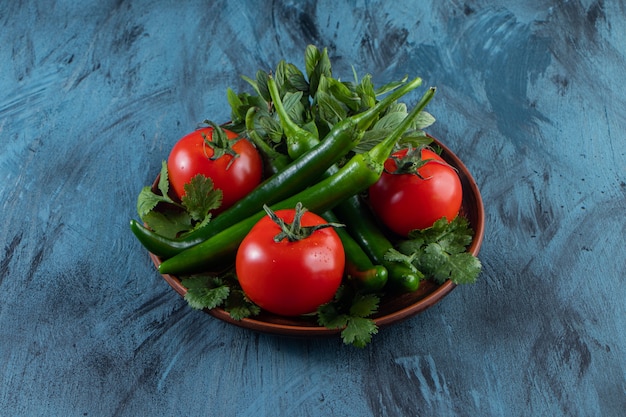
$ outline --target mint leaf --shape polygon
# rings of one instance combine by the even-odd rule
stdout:
[[[404,112],[398,111],[393,112],[389,112],[379,119],[375,124],[373,128],[378,129],[386,129],[391,131],[397,127],[406,118],[407,114],[406,109]]]
[[[413,127],[416,129],[424,129],[430,126],[435,123],[436,120],[430,113],[423,111],[421,112],[420,112],[415,121]]]
[[[401,148],[411,147],[415,149],[423,147],[432,144],[432,139],[426,135],[425,131],[419,130],[410,130],[405,133],[400,139],[397,144],[398,147]]]
[[[323,121],[331,125],[335,124],[347,117],[347,112],[340,101],[339,101],[333,96],[320,88],[317,92],[315,99],[317,106],[318,117]]]
[[[222,200],[222,191],[218,189],[214,189],[214,184],[211,178],[198,174],[192,178],[190,182],[184,185],[185,194],[182,198],[182,203],[185,208],[193,220],[198,221],[204,221],[209,214],[209,211],[219,208]]]
[[[305,70],[308,78],[310,79],[320,59],[321,54],[319,50],[316,46],[312,45],[308,45],[305,50],[305,56],[304,60],[305,66]]]
[[[289,117],[295,124],[301,125],[304,123],[303,114],[305,110],[301,100],[304,94],[300,91],[295,93],[287,92],[282,99],[283,101],[283,106]]]
[[[222,304],[227,298],[230,292],[230,288],[226,285],[223,280],[217,277],[200,275],[181,280],[181,284],[188,290],[184,298],[193,309],[212,309]]]

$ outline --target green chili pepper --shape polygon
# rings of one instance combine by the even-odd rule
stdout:
[[[359,197],[355,195],[343,201],[334,208],[340,222],[344,223],[352,236],[374,263],[379,263],[388,269],[388,285],[391,289],[403,292],[411,292],[416,291],[423,276],[420,272],[403,263],[387,260],[384,255],[394,246],[378,226],[369,209],[362,204]]]
[[[334,229],[341,241],[344,249],[346,261],[345,272],[349,281],[354,283],[358,289],[362,289],[366,291],[379,291],[384,287],[388,279],[388,271],[383,265],[375,265],[370,258],[344,227],[338,227]],[[330,223],[340,223],[336,215],[331,211],[326,211],[321,216]]]
[[[390,135],[367,152],[355,155],[342,167],[336,173],[312,186],[282,201],[271,206],[273,211],[295,207],[298,202],[312,211],[321,213],[331,209],[342,201],[364,190],[377,181],[382,173],[385,161],[391,153],[397,141],[410,126],[435,93],[435,88],[430,88],[424,95],[416,106]],[[255,214],[225,229],[203,242],[178,254],[162,263],[159,267],[159,271],[164,274],[188,274],[211,270],[223,264],[225,260],[232,260],[240,243],[252,227],[265,215],[265,211],[260,211]]]
[[[281,125],[283,129],[283,133],[286,137],[287,149],[289,155],[293,161],[306,152],[314,147],[319,143],[319,139],[316,135],[301,127],[292,121],[283,105],[277,85],[273,78],[269,75],[268,80],[268,88],[275,109],[281,121]]]
[[[416,78],[391,93],[368,110],[345,119],[335,125],[331,131],[320,143],[291,163],[285,169],[266,180],[245,197],[210,221],[207,225],[192,232],[180,239],[168,239],[146,228],[135,220],[131,220],[130,227],[137,238],[148,250],[158,256],[165,258],[171,257],[206,240],[242,220],[260,211],[264,204],[271,204],[286,198],[314,183],[327,169],[350,151],[360,140],[364,132],[376,119],[380,113],[402,96],[421,85],[421,78]]]

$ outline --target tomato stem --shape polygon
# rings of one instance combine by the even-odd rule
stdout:
[[[213,156],[206,156],[212,160],[216,160],[225,155],[229,155],[232,157],[227,166],[226,169],[228,169],[239,155],[232,147],[241,137],[230,140],[223,129],[214,122],[209,120],[205,120],[202,122],[209,125],[213,128],[212,136],[210,139],[203,132],[204,146],[210,147],[213,151]]]
[[[343,224],[331,222],[306,227],[301,225],[302,216],[308,211],[303,206],[301,202],[297,202],[295,209],[294,218],[292,223],[286,223],[283,218],[278,217],[274,211],[269,206],[265,205],[263,207],[268,215],[280,228],[281,232],[274,237],[274,241],[277,243],[286,239],[290,242],[294,242],[305,239],[312,235],[316,231],[324,228],[333,227],[343,227]]]

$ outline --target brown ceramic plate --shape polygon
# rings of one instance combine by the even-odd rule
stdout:
[[[415,315],[436,304],[455,288],[455,284],[450,281],[439,284],[429,281],[423,281],[416,292],[407,294],[388,296],[382,298],[379,307],[379,311],[372,317],[379,327],[387,326]],[[283,317],[263,311],[257,316],[240,320],[234,320],[223,308],[215,308],[210,310],[204,310],[209,314],[228,323],[260,332],[283,335],[307,337],[313,337],[338,334],[342,329],[329,329],[318,325],[314,317]],[[475,181],[461,160],[443,144],[435,139],[435,143],[443,149],[442,156],[446,161],[457,169],[463,186],[463,200],[461,212],[469,221],[474,231],[474,237],[467,251],[477,256],[483,239],[484,229],[484,209],[481,196]],[[187,292],[186,288],[182,286],[179,278],[165,273],[163,277],[172,288],[182,296]],[[162,261],[155,255],[150,253],[151,258],[157,267]]]

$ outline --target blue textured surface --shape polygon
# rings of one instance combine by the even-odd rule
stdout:
[[[621,1],[381,1],[343,2],[164,2],[135,1],[35,2],[3,1],[0,10],[0,200],[0,416],[124,416],[147,415],[224,416],[541,416],[622,416],[626,407],[626,74],[626,8]],[[380,84],[405,74],[420,76],[440,90],[429,108],[439,121],[429,130],[462,157],[482,189],[488,226],[480,256],[485,267],[477,285],[457,288],[445,300],[423,314],[380,332],[365,350],[343,347],[338,339],[297,340],[257,334],[225,324],[189,307],[156,273],[148,257],[127,228],[141,187],[151,182],[173,143],[205,118],[227,120],[226,87],[245,88],[239,74],[252,75],[259,68],[273,69],[280,58],[300,63],[307,42],[329,47],[337,75],[351,76],[351,65]]]

